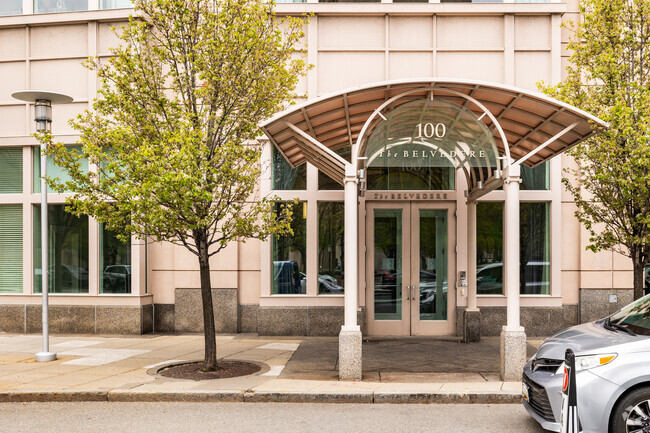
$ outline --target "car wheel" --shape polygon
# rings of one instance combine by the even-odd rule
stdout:
[[[611,424],[610,433],[625,433],[636,432],[643,433],[650,432],[650,387],[644,387],[635,390],[625,396],[617,403],[613,410],[613,415],[611,419]]]

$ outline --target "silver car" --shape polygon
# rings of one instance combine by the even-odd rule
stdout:
[[[563,374],[563,362],[566,349],[571,347],[575,351],[578,413],[583,433],[650,432],[650,294],[632,303],[605,319],[568,328],[549,338],[541,345],[535,356],[528,361],[524,368],[522,385],[523,403],[528,412],[547,430],[559,432],[561,415],[561,393]]]

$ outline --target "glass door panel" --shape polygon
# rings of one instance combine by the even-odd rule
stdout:
[[[447,267],[448,263],[447,256],[447,209],[419,209],[419,271],[419,319],[424,321],[439,320],[447,320],[448,287],[447,274]]]
[[[374,209],[374,320],[402,320],[402,209]]]

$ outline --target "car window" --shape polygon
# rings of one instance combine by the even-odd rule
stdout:
[[[650,295],[641,298],[637,301],[625,307],[610,317],[611,322],[629,327],[634,333],[644,335],[650,335]]]

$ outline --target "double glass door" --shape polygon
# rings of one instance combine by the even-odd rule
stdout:
[[[449,335],[455,331],[455,254],[449,255],[455,244],[452,227],[453,204],[414,202],[371,203],[367,204],[367,234],[366,304],[368,312],[368,333],[375,335]]]

